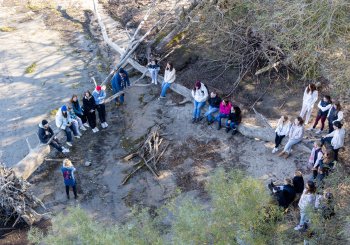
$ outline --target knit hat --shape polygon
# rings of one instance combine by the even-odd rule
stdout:
[[[101,86],[99,85],[97,85],[96,88],[97,91],[101,91]]]
[[[201,86],[201,82],[200,81],[196,81],[195,86],[196,88],[200,88]]]
[[[44,119],[43,121],[42,119],[42,125],[44,126],[48,124],[48,121]]]
[[[63,105],[61,108],[62,113],[63,112],[67,111],[67,109],[66,105]]]

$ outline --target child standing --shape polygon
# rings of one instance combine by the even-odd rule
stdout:
[[[156,59],[152,59],[150,63],[148,65],[148,69],[151,75],[152,80],[152,84],[153,84],[157,85],[158,81],[158,75],[160,68],[160,67]]]
[[[315,133],[319,134],[323,131],[325,122],[327,118],[328,113],[332,106],[332,102],[330,96],[326,95],[325,95],[318,105],[319,110],[314,124],[309,130],[314,130],[316,127],[319,121],[321,120],[321,128]]]
[[[343,113],[342,108],[339,101],[335,101],[332,106],[328,113],[327,118],[328,118],[329,132],[330,133],[334,131],[333,123],[336,121],[342,122],[344,116]]]
[[[299,201],[298,205],[300,209],[300,220],[299,225],[294,228],[294,230],[300,230],[304,229],[307,222],[309,222],[309,218],[307,213],[309,208],[314,208],[315,204],[316,197],[315,192],[316,194],[316,187],[314,182],[312,181],[308,181]]]
[[[320,162],[323,156],[322,148],[322,144],[321,141],[315,141],[314,144],[314,146],[310,155],[309,160],[309,166],[311,166],[313,174],[313,178],[315,179],[317,175],[318,167],[319,169]]]
[[[342,124],[338,121],[333,122],[333,126],[335,130],[327,135],[321,139],[322,145],[326,143],[332,144],[331,145],[334,152],[334,160],[337,161],[338,161],[338,153],[340,149],[340,148],[344,146],[345,132],[346,131],[342,128]]]
[[[63,175],[65,187],[66,191],[67,199],[70,199],[69,192],[70,187],[72,187],[74,195],[74,197],[76,200],[78,196],[77,195],[76,182],[75,178],[74,173],[76,170],[73,165],[69,159],[64,159],[62,169],[61,167],[61,171]]]

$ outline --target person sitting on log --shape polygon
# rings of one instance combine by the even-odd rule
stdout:
[[[44,119],[39,125],[38,134],[39,139],[42,144],[48,144],[59,151],[60,152],[65,153],[69,153],[69,149],[64,148],[66,147],[61,146],[57,139],[54,135],[52,128],[49,125],[48,121]]]
[[[153,84],[157,85],[158,83],[158,75],[160,68],[160,67],[156,59],[152,59],[150,63],[148,65],[148,69],[151,75],[152,83]]]
[[[219,113],[220,114],[216,116],[215,121],[219,122],[218,123],[218,125],[217,129],[220,130],[221,128],[221,119],[224,118],[228,118],[229,114],[230,114],[232,105],[230,101],[228,99],[224,99],[220,104]],[[209,123],[213,123],[213,121]]]
[[[239,124],[240,124],[242,120],[241,109],[237,106],[232,105],[231,107],[231,111],[226,122],[226,130],[227,134],[232,128],[232,135],[235,135],[237,132],[237,128]]]
[[[216,94],[218,93],[214,92],[215,91],[211,92],[208,100],[209,108],[207,112],[203,115],[207,118],[208,125],[209,124],[213,121],[213,116],[212,116],[215,112],[219,111],[220,104],[221,102],[221,98]]]
[[[279,145],[280,145],[283,139],[286,135],[288,135],[291,125],[290,121],[288,120],[288,116],[281,116],[281,117],[278,122],[275,132],[275,146],[272,151],[272,153],[276,153],[279,149]]]
[[[335,130],[332,132],[326,135],[321,139],[322,145],[323,145],[326,143],[330,144],[334,152],[334,160],[337,161],[338,161],[338,153],[341,147],[342,148],[344,146],[345,132],[345,130],[341,127],[343,126],[339,121],[335,121],[333,124],[333,126]]]
[[[168,62],[165,69],[164,76],[164,80],[162,84],[161,93],[159,98],[157,99],[161,99],[166,97],[166,93],[169,88],[170,88],[171,84],[175,81],[176,77],[176,71],[171,62]]]
[[[63,164],[62,168],[61,166],[61,171],[63,175],[67,199],[70,199],[69,192],[70,187],[72,187],[74,195],[75,200],[76,199],[78,198],[76,184],[76,180],[74,174],[74,173],[76,170],[72,163],[69,159],[64,159]]]
[[[106,93],[102,87],[98,85],[95,89],[92,94],[94,98],[96,104],[96,108],[98,112],[99,118],[101,125],[102,128],[107,128],[108,126],[107,122],[106,121],[106,113],[104,101],[106,97]]]
[[[208,98],[208,90],[205,85],[201,82],[196,80],[194,88],[192,90],[192,96],[194,99],[194,108],[193,112],[192,123],[195,123],[200,121],[201,117],[201,108],[205,106],[207,98]]]
[[[292,185],[292,180],[288,178],[286,178],[284,182],[284,185],[276,186],[271,180],[271,182],[268,186],[268,187],[273,195],[276,199],[278,203],[278,205],[284,208],[288,208],[288,207],[294,200],[296,196],[296,193],[294,188]]]
[[[72,146],[72,140],[73,142],[72,133],[73,132],[74,137],[79,138],[80,138],[81,135],[78,133],[77,129],[73,123],[71,118],[68,115],[67,109],[66,105],[64,105],[60,108],[59,108],[56,114],[56,126],[60,129],[64,130],[67,137],[67,142],[65,143],[69,146]]]
[[[130,86],[130,82],[127,71],[126,71],[122,68],[119,69],[119,70],[114,76],[111,81],[112,89],[114,94],[124,90],[127,86]],[[124,99],[125,101],[124,93],[117,98],[115,99],[116,103],[117,106],[125,104],[124,103]]]
[[[292,146],[302,141],[303,136],[304,132],[304,122],[302,118],[301,117],[297,117],[291,127],[289,133],[289,139],[283,150],[279,155],[280,156],[286,155],[285,156],[285,158],[288,158],[292,149]]]
[[[75,94],[74,93],[70,101],[71,105],[72,108],[76,116],[78,116],[81,120],[83,124],[84,127],[87,128],[89,127],[89,124],[87,122],[87,117],[84,112],[82,108],[79,103],[78,96]]]

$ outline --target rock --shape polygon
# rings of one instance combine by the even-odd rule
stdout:
[[[86,161],[84,164],[86,167],[91,166],[91,162],[90,161]]]

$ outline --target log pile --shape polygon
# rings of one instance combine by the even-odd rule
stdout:
[[[160,127],[155,125],[150,131],[144,142],[140,144],[140,145],[135,151],[130,153],[122,158],[125,162],[135,158],[139,158],[137,163],[133,165],[133,170],[123,179],[122,184],[126,184],[129,179],[139,170],[145,166],[147,167],[150,172],[154,175],[156,179],[159,177],[157,165],[167,149],[169,145],[162,137],[160,133]]]
[[[13,222],[12,227],[21,222],[31,225],[42,218],[42,215],[37,213],[34,208],[40,205],[42,208],[46,209],[43,203],[35,196],[29,191],[30,183],[23,179],[16,176],[14,171],[10,168],[6,168],[4,164],[0,163],[0,215],[1,225],[6,226],[10,225],[10,222]]]

